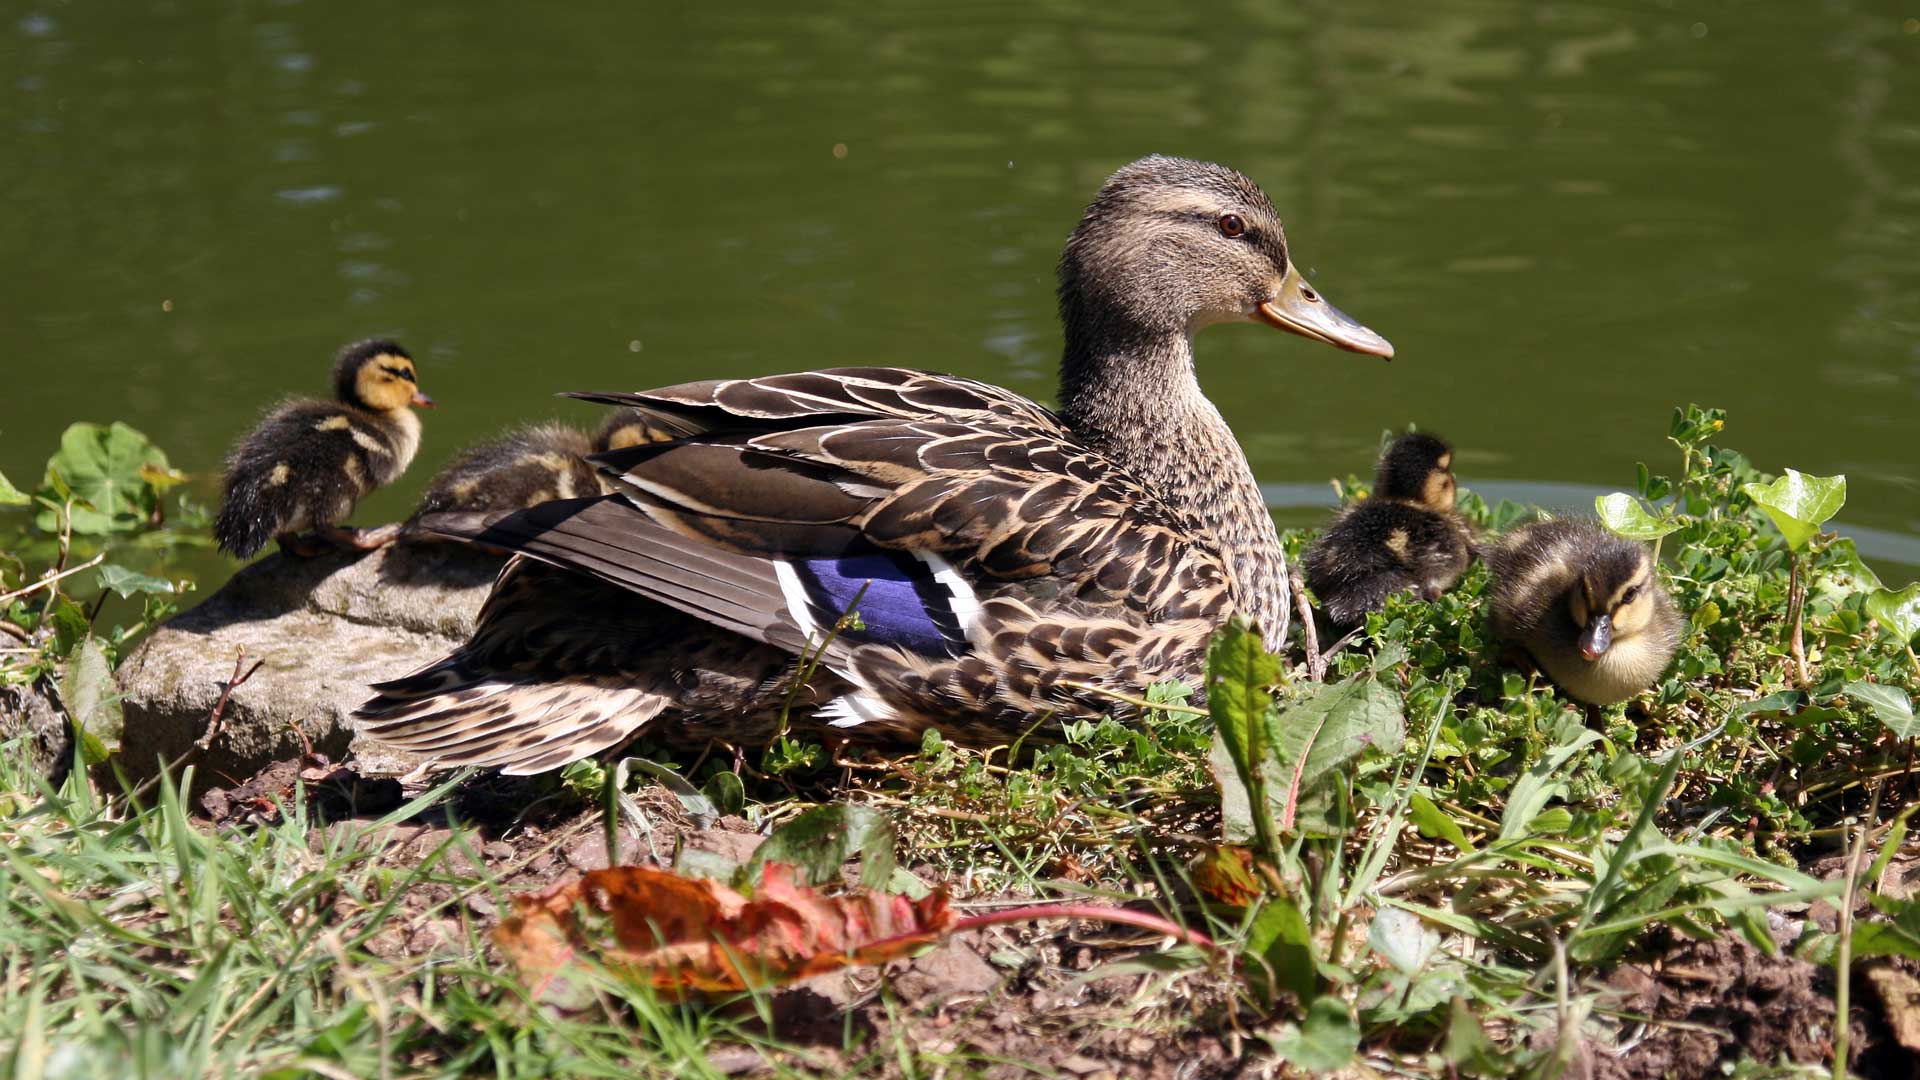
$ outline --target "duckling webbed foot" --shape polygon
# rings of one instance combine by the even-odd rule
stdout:
[[[391,523],[383,526],[367,529],[328,525],[317,528],[314,533],[335,550],[368,552],[386,546],[399,538],[404,527],[403,523]]]

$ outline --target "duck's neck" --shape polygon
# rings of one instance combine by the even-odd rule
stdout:
[[[1271,647],[1278,648],[1287,630],[1289,594],[1285,558],[1276,529],[1245,456],[1216,407],[1203,394],[1196,378],[1190,334],[1126,335],[1121,341],[1092,342],[1070,331],[1061,374],[1061,402],[1064,419],[1089,446],[1133,472],[1166,503],[1189,516],[1212,537],[1226,560],[1235,609],[1257,623]]]

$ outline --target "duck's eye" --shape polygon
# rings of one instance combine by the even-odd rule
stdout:
[[[1621,595],[1620,604],[1623,605],[1631,604],[1636,599],[1640,592],[1640,586],[1636,585],[1628,589]]]
[[[1235,214],[1229,213],[1221,216],[1218,220],[1218,228],[1222,235],[1228,238],[1238,238],[1245,234],[1246,228],[1243,219]]]

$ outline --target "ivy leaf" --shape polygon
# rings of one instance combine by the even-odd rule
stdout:
[[[1864,605],[1866,614],[1877,621],[1904,642],[1911,642],[1916,634],[1920,634],[1920,582],[1899,591],[1880,589],[1870,595]]]
[[[1743,491],[1762,509],[1783,535],[1792,551],[1803,550],[1822,524],[1833,517],[1845,504],[1846,482],[1844,475],[1829,477],[1810,476],[1788,468],[1784,475],[1769,484],[1750,483],[1743,485]]]
[[[1656,540],[1679,529],[1681,525],[1676,521],[1662,519],[1648,513],[1639,501],[1629,494],[1617,492],[1595,498],[1596,514],[1604,526],[1617,535],[1630,540],[1645,541]]]
[[[139,529],[158,506],[158,493],[143,473],[170,475],[166,455],[142,433],[120,421],[108,426],[78,421],[64,431],[59,450],[48,460],[44,494],[52,493],[60,503],[70,494],[77,500],[72,513],[72,528],[75,533],[95,535]],[[47,532],[58,532],[60,515],[48,509],[36,517],[36,526]]]
[[[125,599],[137,594],[172,594],[175,590],[174,584],[166,579],[139,573],[115,564],[106,564],[98,567],[98,584],[104,590],[111,590]]]
[[[1883,684],[1860,681],[1846,683],[1842,690],[1845,695],[1868,705],[1877,717],[1896,738],[1904,740],[1920,736],[1920,722],[1916,722],[1911,702],[1906,693],[1898,688]]]
[[[868,888],[884,888],[892,878],[895,865],[895,829],[890,819],[871,807],[855,805],[829,805],[809,810],[774,831],[757,849],[745,868],[747,882],[758,882],[768,862],[792,865],[801,885],[815,886],[838,881],[842,864],[857,855],[862,857],[861,883]]]
[[[32,501],[30,496],[14,487],[4,474],[0,472],[0,506],[10,506],[29,505]]]

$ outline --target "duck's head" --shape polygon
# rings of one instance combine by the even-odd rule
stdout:
[[[1451,472],[1452,450],[1445,441],[1431,434],[1409,433],[1396,438],[1382,455],[1376,470],[1375,496],[1413,501],[1439,513],[1451,512],[1456,506],[1456,480]]]
[[[1390,358],[1394,350],[1386,340],[1330,304],[1311,287],[1291,261],[1279,218],[1265,192],[1242,174],[1219,164],[1155,155],[1128,164],[1105,183],[1069,239],[1058,269],[1061,310],[1070,338],[1077,333],[1132,339],[1185,335],[1218,322],[1260,322],[1351,351]]]
[[[419,389],[415,362],[403,348],[391,340],[370,340],[351,344],[342,350],[335,367],[336,395],[340,401],[374,411],[393,412],[409,407],[433,408],[435,403]]]
[[[1658,584],[1655,580],[1653,560],[1642,546],[1625,540],[1606,544],[1590,554],[1568,596],[1570,614],[1579,629],[1578,644],[1582,656],[1589,661],[1596,661],[1611,649],[1631,642],[1652,627],[1657,611]]]

